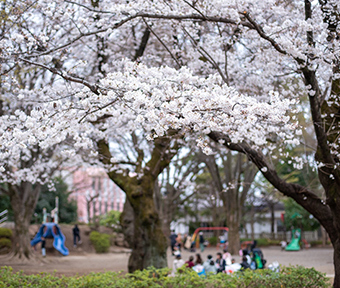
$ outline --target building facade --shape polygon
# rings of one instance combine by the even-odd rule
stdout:
[[[125,200],[125,194],[107,175],[104,169],[95,167],[84,167],[79,169],[72,174],[72,184],[73,190],[71,197],[76,200],[78,207],[78,222],[89,223],[96,216],[104,215],[111,210],[123,211],[123,208]]]

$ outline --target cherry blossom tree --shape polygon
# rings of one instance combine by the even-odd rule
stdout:
[[[169,138],[169,131],[195,135],[198,145],[207,153],[213,153],[207,137],[232,150],[245,154],[260,170],[266,179],[283,194],[292,198],[319,220],[328,233],[334,248],[335,279],[334,287],[340,287],[340,206],[338,198],[340,181],[338,151],[338,99],[340,91],[339,37],[339,6],[335,0],[322,1],[294,0],[288,2],[271,0],[259,1],[199,1],[103,1],[92,7],[81,1],[25,2],[15,1],[10,7],[2,6],[4,14],[0,43],[2,67],[2,97],[25,100],[37,94],[39,101],[33,105],[27,121],[23,119],[17,124],[18,115],[9,118],[3,129],[7,135],[1,139],[0,164],[3,174],[8,167],[5,155],[13,150],[7,139],[12,139],[13,143],[28,144],[28,136],[22,137],[16,128],[33,119],[38,123],[34,129],[44,137],[39,139],[36,134],[26,133],[38,139],[36,144],[46,148],[62,144],[67,137],[55,137],[65,135],[83,148],[92,148],[104,156],[110,157],[97,143],[106,143],[117,133],[144,130],[148,140]],[[286,182],[280,178],[270,162],[271,152],[281,145],[299,145],[302,132],[293,114],[299,108],[297,100],[307,96],[310,104],[308,111],[313,122],[317,145],[316,162],[321,183],[325,191],[325,197],[319,197],[306,187]],[[35,83],[35,87],[18,87],[10,90],[7,84],[13,82],[15,67],[26,65],[37,71],[44,71]],[[115,171],[109,157],[103,162],[110,173]],[[64,153],[76,153],[72,147],[64,146]],[[137,54],[144,35],[144,53]],[[19,153],[25,149],[19,145],[14,145]],[[303,165],[303,160],[295,158],[299,165]],[[138,61],[130,62],[138,54]],[[22,181],[21,177],[16,176],[17,181]],[[43,84],[38,89],[37,82]]]

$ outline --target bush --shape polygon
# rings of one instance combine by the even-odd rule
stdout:
[[[218,242],[218,238],[214,236],[209,238],[208,237],[208,241],[211,246],[216,246]]]
[[[151,268],[132,273],[124,274],[115,272],[93,273],[86,275],[71,277],[59,277],[53,274],[42,273],[35,275],[25,275],[21,272],[13,273],[12,269],[8,267],[4,267],[0,268],[0,281],[0,287],[40,287],[40,288],[55,287],[67,287],[71,288],[84,287],[90,288],[101,287],[117,287],[115,288],[126,287],[136,288],[138,287],[159,288],[163,287],[168,288],[178,287],[193,288],[211,288],[215,287],[224,288],[230,287],[237,288],[243,288],[247,287],[258,288],[266,287],[275,288],[301,288],[305,287],[312,288],[320,288],[329,286],[327,278],[321,273],[312,268],[310,269],[299,266],[295,267],[284,267],[280,273],[275,273],[270,270],[246,270],[241,273],[236,273],[232,275],[228,275],[221,273],[203,278],[199,277],[196,272],[190,269],[183,269],[182,272],[175,277],[167,277],[170,272],[169,268],[159,269]],[[2,286],[1,283],[6,283]]]
[[[8,228],[0,228],[0,238],[11,238],[13,233],[12,234],[12,230]]]
[[[12,243],[10,239],[6,238],[0,238],[0,249],[7,248],[11,249],[10,248],[12,247]]]
[[[269,246],[270,244],[270,240],[266,238],[260,238],[258,239],[257,240],[257,246],[263,247],[264,246]]]
[[[108,234],[100,233],[96,231],[92,231],[90,234],[90,240],[95,249],[97,253],[104,253],[108,252],[110,245],[110,237]]]

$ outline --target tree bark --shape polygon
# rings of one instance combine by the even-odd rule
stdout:
[[[240,247],[239,225],[239,222],[235,216],[233,212],[231,216],[230,214],[228,218],[228,230],[229,228],[228,235],[228,251],[233,255],[238,255],[238,254]]]
[[[155,182],[160,174],[169,164],[174,155],[176,154],[179,146],[177,142],[169,137],[161,137],[154,140],[152,149],[151,158],[144,167],[137,165],[139,170],[135,171],[140,175],[130,176],[128,170],[123,173],[118,173],[114,171],[109,172],[108,175],[126,194],[128,203],[124,207],[124,212],[121,219],[124,230],[128,227],[130,231],[125,231],[125,236],[132,250],[129,260],[128,267],[129,273],[137,270],[141,270],[151,266],[158,268],[167,267],[167,255],[166,257],[167,242],[162,229],[162,224],[158,215],[154,199],[155,189]],[[97,143],[102,162],[107,165],[111,165],[110,160],[112,156],[106,141],[102,140]],[[138,154],[140,158],[138,163],[142,163],[144,155],[143,151],[136,147]]]
[[[142,186],[144,191],[141,193],[134,193],[127,195],[132,208],[133,208],[134,224],[134,240],[130,239],[130,244],[132,249],[132,253],[129,259],[128,268],[129,272],[132,272],[136,270],[141,270],[148,267],[153,266],[157,268],[162,268],[167,266],[167,259],[166,255],[167,243],[166,239],[162,230],[162,226],[154,203],[153,194],[153,181],[151,185],[148,179],[143,180]]]
[[[30,240],[29,229],[31,218],[37,203],[39,197],[40,191],[40,185],[36,183],[34,187],[31,183],[25,182],[18,186],[13,186],[8,183],[10,199],[14,215],[15,231],[14,243],[13,248],[14,255],[20,259],[29,258],[32,256],[32,249],[30,245]]]

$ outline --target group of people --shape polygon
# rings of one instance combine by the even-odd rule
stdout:
[[[182,237],[181,233],[176,234],[174,230],[172,232],[171,230],[170,240],[172,255],[176,256],[176,255],[180,254],[181,249],[185,249],[188,250],[193,251],[193,247],[192,238],[190,235],[184,234],[184,237]]]
[[[240,250],[241,262],[237,263],[232,257],[227,248],[223,248],[223,253],[217,252],[215,261],[212,255],[208,255],[206,261],[203,261],[200,254],[196,254],[196,258],[194,262],[194,256],[190,256],[188,261],[184,261],[181,256],[181,248],[188,249],[193,249],[193,243],[191,237],[185,234],[183,241],[180,233],[176,234],[173,230],[170,237],[172,253],[176,258],[173,263],[173,275],[177,270],[177,269],[183,266],[190,268],[197,272],[200,275],[207,275],[209,272],[214,274],[223,272],[229,274],[233,273],[240,270],[249,269],[255,270],[264,268],[266,262],[263,258],[262,251],[256,247],[256,241],[253,242],[250,250],[244,249]],[[204,250],[204,242],[203,233],[199,233],[200,248],[202,253]],[[226,247],[227,243],[225,239],[222,239],[220,246]]]
[[[196,254],[196,258],[194,262],[194,256],[190,256],[188,261],[184,261],[179,253],[176,256],[176,258],[173,263],[173,276],[178,268],[184,267],[191,268],[201,276],[202,275],[222,273],[232,273],[243,268],[244,269],[250,268],[248,266],[244,266],[243,260],[240,264],[236,262],[234,258],[232,258],[230,253],[225,249],[222,253],[218,252],[216,255],[216,259],[214,260],[212,255],[208,255],[204,262],[200,254]]]
[[[171,230],[170,240],[172,255],[176,256],[176,254],[180,254],[181,249],[190,250],[191,252],[195,252],[195,247],[194,249],[195,242],[193,238],[189,235],[185,233],[183,238],[181,234],[181,233],[176,234],[174,230]],[[200,247],[200,251],[203,252],[205,247],[205,240],[203,236],[203,231],[198,234],[199,245]]]

